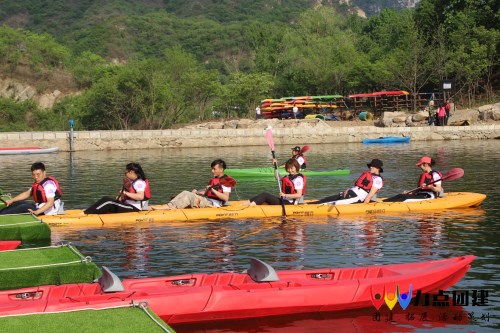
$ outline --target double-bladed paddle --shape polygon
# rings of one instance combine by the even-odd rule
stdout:
[[[433,181],[425,185],[431,185],[437,182],[442,181],[449,181],[457,179],[463,177],[464,173],[464,170],[460,168],[452,168],[444,175],[439,179]],[[422,189],[422,187],[418,187],[414,189],[407,192],[408,193],[414,192],[420,190],[418,189]]]
[[[273,162],[274,167],[275,171],[275,174],[278,184],[280,194],[282,192],[280,179],[277,162],[275,160],[275,149],[273,137],[272,130],[271,126],[267,126],[265,134],[267,143],[271,150],[272,156],[274,161]],[[280,195],[280,201],[282,209],[282,218],[286,218],[286,213],[283,196],[282,198]]]

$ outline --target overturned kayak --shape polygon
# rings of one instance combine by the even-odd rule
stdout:
[[[230,169],[226,169],[225,173],[237,179],[238,180],[243,178],[260,179],[269,180],[274,179],[275,173],[274,168],[270,167],[266,167],[262,168],[252,168]],[[337,170],[317,171],[305,170],[299,171],[303,174],[309,177],[314,176],[339,176],[350,175],[350,169],[335,169]],[[280,169],[281,173],[284,174],[284,170]]]
[[[191,208],[172,210],[154,210],[116,214],[84,214],[82,210],[68,210],[62,215],[42,216],[38,217],[47,224],[56,226],[71,225],[104,225],[122,223],[187,221],[205,219],[214,220],[232,218],[236,219],[243,218],[253,218],[276,217],[282,216],[282,210],[281,206],[264,205],[247,207],[241,205],[241,202],[232,202],[231,205],[218,208],[203,208],[195,209]],[[487,196],[483,194],[468,192],[450,192],[443,198],[413,202],[377,202],[365,204],[338,205],[326,204],[312,204],[290,205],[285,206],[287,215],[291,217],[334,216],[348,214],[353,214],[369,216],[420,211],[441,211],[447,209],[464,208],[478,206]]]
[[[361,141],[365,144],[371,144],[376,143],[374,144],[380,143],[378,144],[389,143],[406,143],[410,142],[410,137],[394,137],[390,136],[392,137],[382,137],[371,139],[364,139]]]
[[[366,308],[378,309],[400,307],[405,310],[416,294],[436,293],[452,286],[462,278],[469,269],[474,256],[464,256],[453,258],[416,263],[346,268],[322,268],[307,270],[276,271],[269,265],[257,259],[251,259],[250,269],[243,273],[188,274],[178,276],[121,280],[104,266],[98,282],[90,283],[51,285],[4,291],[0,292],[0,316],[16,314],[70,311],[82,309],[95,309],[144,302],[166,323],[182,323],[295,314],[327,312]]]

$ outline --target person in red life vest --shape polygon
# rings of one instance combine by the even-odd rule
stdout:
[[[280,197],[277,197],[267,192],[263,192],[253,197],[242,205],[251,206],[260,205],[265,203],[271,205],[280,205],[282,200],[286,205],[304,203],[303,197],[304,198],[306,187],[306,177],[299,172],[300,166],[298,160],[291,158],[285,164],[285,168],[288,174],[281,179],[281,188]]]
[[[306,162],[307,162],[306,158],[301,152],[301,147],[297,146],[293,148],[292,149],[292,159],[296,159],[299,164],[300,167],[299,170],[302,170],[306,168]],[[283,164],[281,167],[285,167]]]
[[[336,195],[330,196],[320,200],[312,202],[310,202],[315,204],[326,203],[333,203],[337,205],[357,203],[368,203],[371,201],[376,201],[376,196],[377,194],[383,186],[383,180],[380,175],[383,171],[383,162],[379,159],[374,159],[369,163],[367,164],[369,171],[363,172],[356,182],[354,186]]]
[[[446,99],[445,109],[445,113],[446,113],[444,121],[445,126],[446,125],[448,125],[448,120],[451,115],[451,104],[449,98],[447,101]]]
[[[62,193],[58,181],[53,177],[46,175],[45,165],[41,162],[32,163],[31,171],[34,182],[28,190],[6,201],[7,207],[0,211],[0,214],[6,214],[31,213],[37,215],[43,214],[48,215],[53,215],[58,214],[61,204],[61,199]],[[25,200],[31,197],[33,198],[34,204]]]
[[[84,211],[85,214],[98,214],[121,213],[148,210],[148,201],[151,197],[149,182],[140,164],[136,163],[128,163],[125,168],[125,174],[123,186],[116,199],[108,196],[102,198]]]
[[[206,187],[201,190],[194,189],[191,191],[183,191],[173,198],[167,204],[153,207],[155,210],[168,209],[181,209],[189,207],[194,208],[219,207],[226,205],[229,200],[231,188],[235,186],[236,182],[232,177],[225,175],[224,171],[227,167],[226,163],[220,159],[216,159],[211,164],[212,177]]]
[[[407,192],[385,199],[384,202],[394,202],[407,201],[407,202],[433,199],[444,196],[444,191],[442,187],[442,174],[438,171],[431,169],[435,164],[435,160],[428,156],[423,156],[416,165],[416,166],[420,168],[422,172],[418,182],[418,190]]]

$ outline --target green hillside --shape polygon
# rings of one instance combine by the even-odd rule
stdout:
[[[58,129],[67,127],[67,119],[75,119],[79,129],[167,128],[178,123],[207,119],[214,113],[242,117],[251,116],[260,99],[275,96],[345,94],[386,89],[406,90],[415,93],[438,90],[443,79],[453,79],[457,88],[452,97],[461,103],[471,103],[479,99],[494,101],[498,99],[498,73],[499,17],[495,0],[485,0],[479,8],[474,1],[444,0],[423,0],[415,9],[399,10],[386,9],[367,19],[357,16],[353,7],[330,1],[296,1],[269,0],[265,1],[222,0],[175,1],[145,0],[137,1],[115,0],[48,1],[20,0],[16,2],[0,0],[0,78],[9,78],[31,85],[40,94],[57,90],[68,93],[78,90],[79,94],[59,101],[51,110],[39,110],[33,102],[16,102],[8,98],[0,98],[0,130]]]

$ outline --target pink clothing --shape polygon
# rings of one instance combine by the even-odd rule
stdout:
[[[446,115],[445,108],[444,106],[440,106],[438,112],[438,117],[445,117]]]

